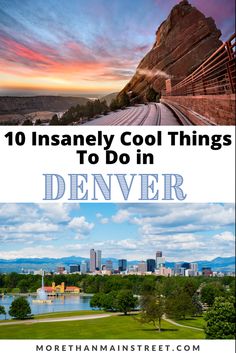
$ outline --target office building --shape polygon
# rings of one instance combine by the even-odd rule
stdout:
[[[138,270],[138,266],[136,265],[130,265],[128,270],[130,274],[131,273],[136,273]]]
[[[202,270],[202,275],[208,277],[212,276],[213,274],[213,272],[211,268],[209,267],[203,267]]]
[[[191,268],[191,264],[187,262],[183,262],[185,263],[182,263],[181,267],[185,269],[186,270],[190,269]]]
[[[138,272],[143,273],[147,272],[147,265],[146,261],[141,261],[140,263],[139,261],[138,268]]]
[[[102,254],[101,250],[96,250],[96,270],[101,270],[101,254]]]
[[[156,251],[156,269],[160,269],[158,268],[165,266],[165,259],[162,255],[162,251]]]
[[[160,276],[169,277],[171,277],[172,273],[172,272],[171,268],[167,268],[163,266],[162,266],[157,270],[156,269],[155,273]]]
[[[69,265],[69,272],[71,273],[75,273],[80,271],[80,265],[76,264],[71,264],[73,265]]]
[[[102,266],[101,265],[101,258],[102,254],[101,250],[97,250],[91,249],[90,252],[90,272],[95,272],[97,270],[101,270]]]
[[[89,269],[88,262],[86,261],[82,261],[80,267],[80,272],[83,274],[87,273],[88,271],[89,273]]]
[[[60,274],[64,274],[65,272],[65,267],[61,266],[57,267],[57,268],[56,272]]]
[[[197,276],[198,274],[198,264],[196,263],[191,263],[190,266],[190,268],[193,274],[193,276]]]
[[[155,259],[147,259],[147,272],[155,272],[156,264],[156,263]]]
[[[122,259],[118,260],[118,270],[121,272],[123,272],[127,270],[127,260],[125,259]]]
[[[183,266],[182,268],[182,264],[178,263],[176,263],[174,267],[174,272],[176,276],[184,276],[185,274],[185,270],[186,270]]]
[[[105,265],[105,269],[108,271],[112,271],[113,269],[113,262],[111,260],[107,260]]]
[[[95,272],[96,268],[96,253],[94,249],[91,249],[90,252],[90,272]]]
[[[81,271],[80,270],[80,265],[72,264],[74,265],[69,265],[70,271],[70,273],[73,273]]]

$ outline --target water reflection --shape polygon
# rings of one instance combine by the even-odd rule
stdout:
[[[27,300],[29,301],[31,308],[32,314],[39,314],[57,312],[71,311],[84,310],[91,310],[90,303],[91,295],[83,295],[61,295],[53,297],[51,303],[38,303],[32,302],[37,298],[34,296],[27,296]],[[4,306],[7,313],[7,318],[9,318],[8,312],[10,306],[12,302],[17,296],[11,295],[5,295],[4,297],[0,297],[0,305]],[[5,318],[5,315],[0,315],[1,320]]]

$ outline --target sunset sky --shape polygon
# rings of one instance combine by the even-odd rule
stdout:
[[[150,49],[154,43],[156,30],[161,23],[168,15],[173,5],[179,2],[178,0],[76,0],[0,0],[0,95],[24,95],[47,94],[82,95],[88,96],[105,94],[118,91],[124,86],[133,74],[140,60]],[[196,6],[208,16],[212,16],[221,30],[223,41],[234,31],[234,0],[191,0],[191,4]]]

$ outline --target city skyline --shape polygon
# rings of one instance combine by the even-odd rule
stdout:
[[[80,0],[63,1],[50,0],[46,2],[42,0],[29,1],[11,0],[13,1],[0,0],[0,68],[1,86],[0,95],[58,94],[75,95],[85,94],[90,95],[105,94],[121,90],[134,73],[139,62],[151,48],[154,42],[156,30],[167,17],[172,7],[181,1],[173,0],[166,2],[159,0],[139,0],[128,2],[124,0],[114,0],[109,2],[104,0],[92,0],[88,2]],[[213,17],[222,32],[222,40],[226,40],[234,30],[234,16],[235,4],[233,0],[210,0],[206,2],[202,0],[191,0],[190,3],[195,6],[207,16]]]
[[[137,260],[155,259],[155,251],[159,250],[163,252],[166,261],[183,261],[210,260],[219,256],[224,257],[234,256],[234,204],[228,204],[107,204],[73,204],[0,204],[0,258],[4,259],[44,257],[57,258],[71,256],[79,256],[87,258],[89,254],[89,249],[102,249],[102,258],[112,257],[120,259]]]

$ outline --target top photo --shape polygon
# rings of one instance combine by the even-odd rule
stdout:
[[[111,0],[46,0],[0,0],[0,126],[13,125],[50,126],[60,125],[104,126],[136,126],[143,125],[148,126],[235,125],[236,48],[235,43],[235,0],[167,0]]]

